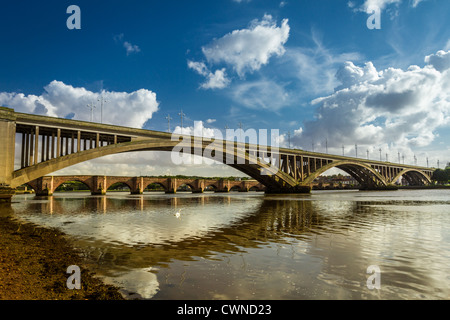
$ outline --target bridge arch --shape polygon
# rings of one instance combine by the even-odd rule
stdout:
[[[393,178],[392,183],[394,183],[400,179],[401,177],[405,178],[410,185],[425,185],[431,183],[431,178],[423,172],[419,170],[414,169],[410,168],[412,169],[405,169],[398,174],[398,175]]]
[[[66,178],[54,179],[53,187],[52,190],[49,190],[52,194],[61,186],[65,183],[67,183],[73,181],[79,182],[86,186],[90,192],[93,192],[93,188],[92,183],[89,182],[91,181],[87,181],[84,179],[76,177],[68,177]]]
[[[205,191],[212,191],[216,192],[218,190],[218,186],[217,188],[216,184],[212,183],[210,184],[205,184],[204,192]]]
[[[257,191],[255,192],[263,191],[257,186],[253,186],[249,188],[249,191]]]
[[[106,188],[106,192],[110,191],[111,187],[119,185],[126,186],[131,191],[133,190],[131,186],[125,181],[114,181],[114,182],[107,185]]]
[[[183,183],[180,183],[177,187],[176,191],[178,192],[179,191],[183,191],[182,188],[184,186],[188,187],[192,192],[196,189],[191,183],[185,182],[181,182]]]
[[[229,190],[229,192],[239,192],[243,191],[242,187],[239,185],[233,185],[235,186],[231,186]]]
[[[109,155],[128,152],[145,151],[172,151],[175,146],[190,148],[193,155],[194,149],[193,143],[176,141],[164,139],[143,139],[134,141],[117,144],[113,144],[99,148],[95,148],[63,156],[42,162],[29,167],[14,171],[11,186],[14,188],[30,181],[50,174],[54,172],[76,164]],[[298,184],[291,176],[279,170],[274,170],[267,164],[261,161],[255,156],[246,153],[242,155],[224,148],[223,153],[223,163],[232,167],[248,175],[259,182],[268,187],[278,188],[283,187],[294,187]],[[214,158],[209,151],[201,154],[207,158]],[[203,142],[202,151],[209,146],[210,142]],[[270,171],[270,175],[261,175],[262,170]],[[235,160],[232,165],[225,162],[231,158]],[[239,164],[241,161],[236,160],[243,160],[244,164]]]
[[[387,186],[387,183],[383,176],[369,165],[362,163],[354,161],[349,161],[345,160],[343,161],[335,161],[328,164],[322,167],[314,172],[303,181],[303,184],[307,185],[312,183],[318,177],[325,172],[333,168],[337,168],[349,174],[359,182],[361,186],[375,187],[376,186]]]
[[[169,190],[168,189],[167,186],[162,183],[158,181],[149,181],[148,183],[147,181],[143,187],[143,190],[147,189],[150,185],[157,185],[161,187],[165,192]]]

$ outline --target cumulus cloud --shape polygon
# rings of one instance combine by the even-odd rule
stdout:
[[[450,68],[450,51],[446,52],[446,51],[441,50],[434,54],[425,57],[425,62],[436,69],[437,70],[441,72],[446,70]]]
[[[227,87],[230,82],[226,75],[226,70],[227,69],[223,68],[212,73],[203,62],[198,62],[188,61],[188,67],[194,70],[202,76],[206,77],[206,81],[200,85],[200,88],[207,89],[221,89]]]
[[[67,118],[78,120],[90,121],[91,117],[91,112],[87,105],[92,103],[97,105],[93,121],[100,122],[100,106],[98,100],[100,94],[88,90],[82,87],[75,87],[56,80],[44,87],[44,92],[40,95],[26,95],[22,93],[8,92],[0,92],[0,105],[13,108],[18,112],[31,113],[56,117]],[[157,102],[155,93],[146,89],[142,89],[129,93],[125,92],[103,91],[102,95],[107,102],[104,106],[103,115],[103,123],[106,123],[141,128],[147,120],[152,118],[153,113],[158,110],[159,103]]]
[[[261,66],[267,64],[269,60],[272,56],[282,56],[285,51],[284,44],[288,41],[290,28],[288,24],[288,20],[284,19],[279,28],[271,15],[265,15],[261,20],[253,20],[247,29],[236,30],[218,39],[203,47],[202,50],[208,62],[213,63],[225,63],[230,66],[242,77],[248,72],[252,72],[261,68]]]
[[[282,56],[285,52],[284,44],[288,41],[290,28],[288,24],[288,20],[284,19],[279,27],[270,15],[266,15],[260,20],[253,20],[247,28],[233,31],[218,39],[214,39],[211,43],[202,47],[202,52],[206,60],[209,65],[225,65],[233,70],[238,76],[242,78],[248,73],[252,73],[268,63],[271,57],[276,56]],[[188,66],[208,79],[200,86],[205,89],[221,89],[227,87],[231,82],[226,75],[226,68],[222,67],[214,72],[210,71],[204,62],[200,62],[188,61]]]
[[[357,66],[350,62],[345,63],[335,76],[341,83],[332,94],[313,100],[312,105],[317,107],[315,120],[304,123],[303,131],[293,137],[293,141],[299,146],[310,149],[312,143],[324,145],[326,138],[330,147],[334,147],[336,151],[343,145],[349,146],[360,145],[373,152],[383,145],[383,150],[409,150],[430,145],[437,137],[436,130],[450,124],[450,52],[440,51],[425,58],[425,67],[411,66],[406,70],[391,68],[378,71],[372,63],[367,63],[363,66]]]

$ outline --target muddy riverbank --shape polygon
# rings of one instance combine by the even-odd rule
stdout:
[[[8,216],[0,216],[0,300],[124,300],[117,288],[103,283],[84,267],[80,255],[71,245],[70,241],[64,234],[57,230],[44,228],[19,222]],[[78,265],[81,270],[81,289],[67,289],[67,279],[71,276],[67,272],[67,268],[72,265]]]

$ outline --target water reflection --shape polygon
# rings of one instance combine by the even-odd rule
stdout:
[[[59,228],[75,239],[76,245],[82,249],[87,260],[100,275],[140,297],[166,299],[209,299],[213,298],[270,299],[310,299],[445,298],[449,298],[450,278],[445,272],[450,257],[450,216],[449,193],[419,197],[411,193],[316,193],[310,196],[265,196],[257,194],[243,195],[122,195],[91,197],[76,195],[57,196],[44,199],[32,198],[20,199],[12,206],[16,216],[31,222]],[[365,285],[367,266],[376,264],[382,268],[382,291],[369,291]],[[178,220],[173,213],[182,208],[182,217]]]

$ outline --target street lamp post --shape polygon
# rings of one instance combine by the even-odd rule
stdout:
[[[93,103],[91,103],[87,105],[88,109],[89,107],[91,111],[91,114],[90,121],[93,122],[93,109],[97,108],[96,107]]]
[[[103,114],[103,107],[104,103],[108,102],[108,100],[105,100],[103,96],[103,92],[102,95],[98,98],[98,102],[99,100],[101,104],[101,123],[104,123],[102,122]]]
[[[170,125],[170,120],[172,120],[172,117],[171,119],[170,114],[168,114],[166,118],[168,121],[168,132],[170,133],[171,132]]]
[[[180,113],[177,114],[180,116],[181,120],[181,132],[182,134],[183,126],[183,118],[186,116],[183,112],[181,108]]]

